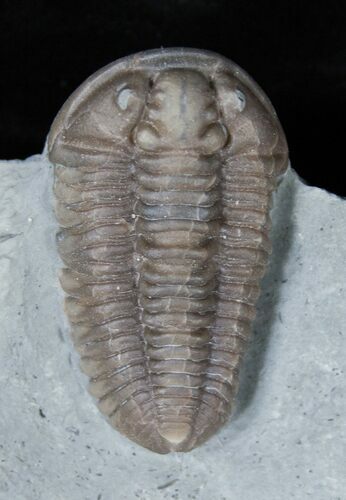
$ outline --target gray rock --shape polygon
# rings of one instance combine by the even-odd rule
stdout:
[[[286,175],[276,196],[273,218],[273,253],[268,273],[264,279],[252,343],[244,364],[237,408],[232,420],[205,445],[187,454],[157,455],[133,444],[110,427],[102,417],[86,390],[86,379],[79,370],[77,358],[68,335],[68,327],[62,309],[62,294],[57,278],[57,270],[60,266],[55,247],[56,224],[52,210],[52,168],[43,156],[36,155],[25,161],[0,162],[0,255],[1,303],[0,368],[1,399],[0,418],[0,499],[102,500],[143,499],[284,500],[289,499],[340,500],[346,498],[345,457],[345,413],[346,319],[345,315],[346,281],[345,251],[346,239],[346,202],[322,190],[304,185],[292,170]]]

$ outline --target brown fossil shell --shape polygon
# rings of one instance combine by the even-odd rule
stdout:
[[[94,74],[69,98],[53,123],[48,140],[49,159],[55,164],[56,213],[61,229],[57,238],[60,255],[66,267],[62,270],[61,284],[67,294],[66,309],[72,328],[72,337],[81,357],[81,368],[90,378],[90,392],[98,401],[98,406],[113,426],[137,443],[156,452],[187,451],[201,444],[225,422],[230,413],[237,389],[239,365],[248,341],[261,279],[264,274],[270,250],[269,237],[271,196],[279,177],[287,167],[287,147],[284,135],[272,105],[256,83],[237,65],[213,53],[179,48],[143,52],[115,62]]]

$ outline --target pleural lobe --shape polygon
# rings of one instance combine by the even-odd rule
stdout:
[[[79,90],[65,106],[52,127],[49,144],[50,158],[55,164],[56,213],[61,229],[58,236],[59,251],[65,266],[60,280],[67,294],[66,305],[74,342],[81,356],[81,367],[90,378],[90,392],[98,401],[99,408],[114,426],[134,441],[156,452],[187,451],[201,444],[228,419],[237,389],[240,363],[248,341],[260,284],[270,252],[269,240],[271,196],[279,176],[287,167],[287,147],[280,125],[268,100],[248,76],[237,67],[217,56],[202,51],[177,51],[162,53],[145,53],[102,71]]]

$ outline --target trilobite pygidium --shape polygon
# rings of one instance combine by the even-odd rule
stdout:
[[[55,164],[56,213],[61,229],[58,238],[59,251],[65,266],[60,281],[67,294],[66,309],[72,328],[73,340],[81,356],[81,367],[90,378],[90,391],[113,426],[141,445],[157,452],[187,451],[199,445],[218,429],[230,413],[237,387],[239,364],[247,343],[256,303],[270,248],[268,237],[271,194],[287,165],[287,147],[283,132],[269,100],[249,76],[236,65],[215,54],[191,49],[172,49],[140,53],[107,66],[86,81],[63,106],[50,131],[48,147],[50,160]]]

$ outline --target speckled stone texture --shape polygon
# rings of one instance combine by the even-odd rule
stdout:
[[[0,162],[0,258],[1,299],[0,372],[1,396],[0,419],[0,499],[100,500],[151,499],[280,500],[290,499],[341,500],[346,499],[345,458],[345,367],[346,337],[345,292],[346,202],[321,190],[302,184],[292,170],[286,175],[277,193],[273,213],[273,253],[268,272],[264,279],[252,344],[243,366],[237,409],[231,421],[205,445],[186,454],[157,455],[133,444],[110,427],[100,414],[86,389],[86,377],[80,372],[62,309],[62,295],[56,273],[61,264],[56,253],[55,234],[57,229],[52,210],[52,168],[42,156],[34,156],[23,162]]]

